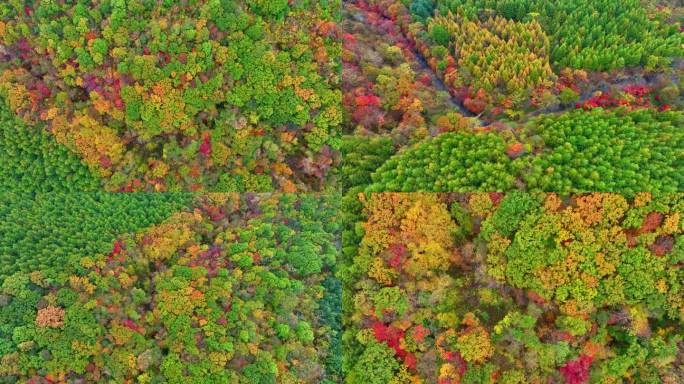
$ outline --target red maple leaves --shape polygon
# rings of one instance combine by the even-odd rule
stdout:
[[[203,141],[200,145],[199,148],[199,152],[205,156],[209,156],[211,153],[212,148],[209,135],[210,134],[206,133],[205,132]]]
[[[367,94],[369,95],[362,95],[358,96],[355,98],[355,102],[358,107],[370,106],[379,107],[380,105],[380,97],[377,96],[372,94]]]
[[[509,158],[514,159],[515,159],[521,156],[525,151],[524,145],[521,143],[511,143],[507,148],[506,152]]]
[[[388,261],[388,264],[392,267],[397,271],[401,271],[403,262],[404,260],[404,256],[408,249],[407,249],[405,245],[401,244],[394,244],[389,247],[389,251],[391,252],[391,257]]]
[[[569,361],[559,369],[560,373],[565,377],[566,384],[582,384],[588,382],[590,367],[594,358],[587,355],[580,355],[577,359]]]
[[[386,343],[390,348],[394,349],[397,356],[398,357],[403,360],[405,365],[412,370],[416,370],[416,359],[415,355],[401,348],[401,339],[404,339],[405,332],[398,328],[386,325],[383,323],[377,321],[372,324],[373,332],[376,340]]]

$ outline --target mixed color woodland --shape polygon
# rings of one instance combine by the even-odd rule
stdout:
[[[3,256],[0,274],[0,383],[238,383],[251,384],[300,383],[338,383],[341,376],[341,286],[335,275],[338,241],[335,199],[315,195],[277,194],[94,194],[51,194],[31,196],[11,194],[0,195],[0,249]],[[58,214],[70,210],[74,214],[67,217]]]
[[[628,197],[618,194],[600,193],[565,196],[514,192],[461,194],[383,193],[358,196],[356,209],[347,209],[340,277],[343,282],[345,372],[347,383],[395,384],[412,383],[466,384],[583,383],[681,383],[684,379],[684,336],[684,194],[656,195],[641,193]]]
[[[684,384],[684,2],[675,0],[0,0],[0,384],[646,384]]]
[[[342,117],[339,66],[340,44],[335,36],[338,1],[233,0],[179,1],[120,0],[86,1],[9,1],[0,2],[0,153],[3,159],[0,186],[33,191],[30,179],[41,178],[54,185],[65,172],[73,175],[66,190],[151,191],[291,192],[323,189],[330,169],[337,161]],[[13,166],[32,156],[39,162],[25,170],[16,170]]]
[[[595,0],[540,1],[534,0],[353,0],[344,3],[342,24],[344,105],[346,110],[343,145],[342,184],[362,185],[366,191],[445,192],[498,191],[590,192],[598,191],[631,193],[645,191],[675,192],[683,190],[684,104],[680,90],[684,84],[684,36],[683,32],[684,8],[680,2],[630,0],[610,2]]]

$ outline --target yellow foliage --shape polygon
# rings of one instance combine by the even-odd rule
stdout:
[[[568,316],[578,317],[585,318],[595,309],[593,305],[590,301],[582,301],[571,299],[561,304],[559,308],[560,312]]]
[[[604,253],[600,252],[595,255],[595,260],[599,276],[607,276],[611,275],[615,272],[616,268],[616,262],[619,260],[609,260]]]
[[[415,196],[416,200],[408,210],[404,218],[401,222],[402,237],[409,243],[421,243],[430,241],[445,247],[453,246],[453,235],[457,228],[452,219],[446,204],[440,201],[438,196],[434,194],[419,194]]]
[[[238,208],[239,202],[239,193],[233,192],[223,193],[216,192],[212,193],[206,193],[203,195],[210,200],[213,205],[217,205],[221,206],[225,205],[230,202],[229,210],[234,210]]]
[[[681,217],[679,212],[674,212],[666,217],[662,226],[662,232],[665,234],[671,234],[669,235],[680,233],[682,229],[681,222]]]
[[[510,238],[504,237],[497,233],[494,233],[487,245],[487,256],[486,260],[487,266],[487,274],[491,276],[500,282],[504,282],[505,280],[506,261],[505,252],[511,242]]]
[[[152,169],[151,176],[157,178],[162,178],[167,175],[168,171],[169,171],[169,167],[167,164],[160,160],[150,160],[151,168]]]
[[[222,352],[210,352],[209,359],[212,363],[212,371],[219,372],[225,368],[225,366],[232,357],[232,353]]]
[[[184,244],[192,238],[192,232],[187,222],[188,216],[193,217],[189,214],[176,214],[163,223],[153,227],[139,235],[139,241],[143,244],[142,249],[143,255],[153,261],[162,261],[169,258]]]
[[[639,192],[641,193],[637,193],[634,199],[634,206],[637,207],[642,207],[647,205],[651,202],[652,198],[652,194],[649,192]]]
[[[18,351],[13,353],[5,354],[0,359],[0,376],[10,376],[19,374],[19,355]]]
[[[483,21],[471,21],[459,16],[450,14],[446,16],[438,16],[432,19],[432,25],[442,25],[448,30],[455,50],[454,54],[458,64],[459,72],[465,76],[469,76],[468,83],[474,89],[484,89],[490,92],[498,88],[502,88],[509,93],[515,93],[524,90],[530,91],[539,87],[550,87],[556,78],[549,61],[550,42],[540,24],[535,20],[523,23],[497,16]]]
[[[248,342],[247,347],[249,351],[252,355],[256,355],[259,351],[259,345],[256,343],[249,343]]]
[[[562,205],[562,203],[560,199],[556,193],[547,193],[546,196],[544,203],[544,209],[547,211],[554,212],[558,210]]]
[[[391,286],[393,283],[393,279],[397,277],[397,272],[390,268],[385,267],[385,263],[381,257],[375,257],[367,275],[380,283],[386,286]]]
[[[458,321],[458,317],[455,313],[451,312],[443,312],[438,314],[437,313],[436,318],[442,327],[452,327],[457,325]]]
[[[624,196],[620,194],[612,193],[601,193],[603,199],[602,203],[604,208],[604,214],[610,222],[615,222],[623,217],[624,213],[629,209],[629,204]]]
[[[567,236],[561,240],[557,239],[557,244],[561,244],[562,241],[574,238],[576,234],[581,233],[588,234],[591,232],[586,230],[588,226],[587,222],[584,216],[588,213],[575,208],[568,208],[558,214],[550,215],[549,218],[555,218],[559,220],[558,232],[564,230],[568,232]]]
[[[399,227],[403,214],[409,207],[411,194],[391,193],[378,193],[373,195],[368,199],[360,195],[362,203],[365,205],[365,212],[369,219],[364,223],[365,235],[360,245],[361,250],[366,249],[370,255],[374,255],[388,247],[399,240],[396,233],[393,233],[390,229]]]
[[[645,337],[650,336],[650,328],[648,320],[648,311],[644,307],[639,305],[629,307],[629,312],[631,319],[631,329],[634,334],[638,336]]]
[[[7,69],[1,72],[0,73],[0,96],[4,96],[9,106],[13,111],[17,112],[29,106],[30,101],[30,96],[28,90],[21,79],[21,78],[29,76],[31,74],[25,69],[20,68],[16,69]]]
[[[390,380],[388,384],[421,384],[422,380],[416,375],[412,375],[408,370],[408,368],[403,364],[399,372],[395,374],[395,376]]]
[[[77,112],[73,120],[69,122],[63,135],[55,133],[57,141],[70,147],[74,146],[86,163],[95,167],[99,166],[101,157],[105,154],[114,165],[122,160],[125,147],[123,143],[114,130],[103,125],[98,121],[86,114],[82,114]]]
[[[130,341],[132,336],[132,330],[126,327],[122,326],[118,324],[114,324],[110,329],[109,333],[113,343],[116,345],[123,345]]]
[[[24,84],[16,84],[10,85],[7,89],[7,98],[6,100],[9,105],[10,109],[15,112],[19,112],[23,109],[28,107],[30,102],[30,96],[28,91]]]
[[[85,292],[92,296],[96,287],[94,284],[92,284],[88,278],[84,276],[79,276],[71,275],[69,279],[70,286],[75,290]]]
[[[492,213],[493,203],[489,194],[482,192],[479,192],[470,194],[469,199],[469,206],[473,213],[479,216],[486,217]]]
[[[444,380],[448,382],[458,382],[460,376],[457,369],[451,363],[445,363],[440,366],[439,373],[439,379]]]
[[[415,201],[401,222],[401,237],[411,253],[411,257],[407,263],[407,270],[415,275],[427,274],[434,270],[447,270],[451,261],[449,251],[454,245],[454,239],[453,234],[457,231],[457,226],[453,221],[446,205],[440,201],[438,196],[434,194],[418,194],[414,196]]]
[[[429,274],[433,271],[446,271],[449,267],[450,261],[449,254],[443,246],[433,241],[427,241],[427,242],[416,244],[410,244],[411,256],[407,263],[407,271],[415,276],[419,276]]]
[[[491,341],[489,334],[476,317],[471,313],[467,313],[462,323],[467,326],[466,330],[458,334],[456,341],[456,346],[465,361],[476,364],[483,363],[494,354],[494,347]]]

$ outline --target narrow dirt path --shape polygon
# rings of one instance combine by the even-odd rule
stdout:
[[[347,8],[347,13],[353,16],[357,21],[366,23],[366,26],[375,29],[376,33],[381,34],[382,32],[367,22],[365,15],[349,7],[350,5],[358,8],[391,25],[400,35],[397,37],[401,42],[404,48],[403,51],[406,57],[406,62],[410,64],[418,76],[425,74],[429,76],[432,85],[436,90],[441,91],[449,95],[449,102],[452,108],[456,110],[465,117],[479,117],[466,109],[456,96],[451,93],[446,85],[437,75],[428,64],[425,58],[415,47],[412,41],[405,35],[400,27],[390,18],[386,16],[381,12],[378,12],[372,9],[366,9],[358,6],[357,2],[352,0],[348,0],[343,3]],[[482,125],[490,124],[480,119],[478,119]]]
[[[344,0],[345,6],[352,5],[392,25],[401,35],[401,39],[405,46],[404,52],[409,54],[407,61],[412,64],[416,63],[419,68],[413,68],[416,72],[420,72],[428,75],[434,88],[447,93],[452,107],[465,117],[477,118],[482,126],[488,126],[492,122],[484,119],[480,116],[474,114],[465,108],[463,104],[450,90],[443,81],[432,69],[423,55],[416,49],[415,45],[399,26],[382,12],[369,7],[364,7],[354,0]],[[583,103],[590,99],[598,91],[605,92],[614,87],[623,87],[629,85],[644,85],[652,88],[661,81],[658,74],[647,74],[628,69],[623,73],[607,79],[599,79],[600,74],[590,74],[590,87],[582,90],[579,99],[579,103]],[[561,113],[576,109],[575,105],[559,106],[550,108],[534,110],[527,113],[524,120],[540,115],[552,113]],[[671,67],[676,68],[684,67],[684,60],[676,60]],[[679,77],[675,75],[667,75],[674,84],[679,83]]]

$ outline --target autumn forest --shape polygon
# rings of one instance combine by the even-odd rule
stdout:
[[[684,4],[677,0],[0,0],[0,384],[205,384],[684,384]]]

